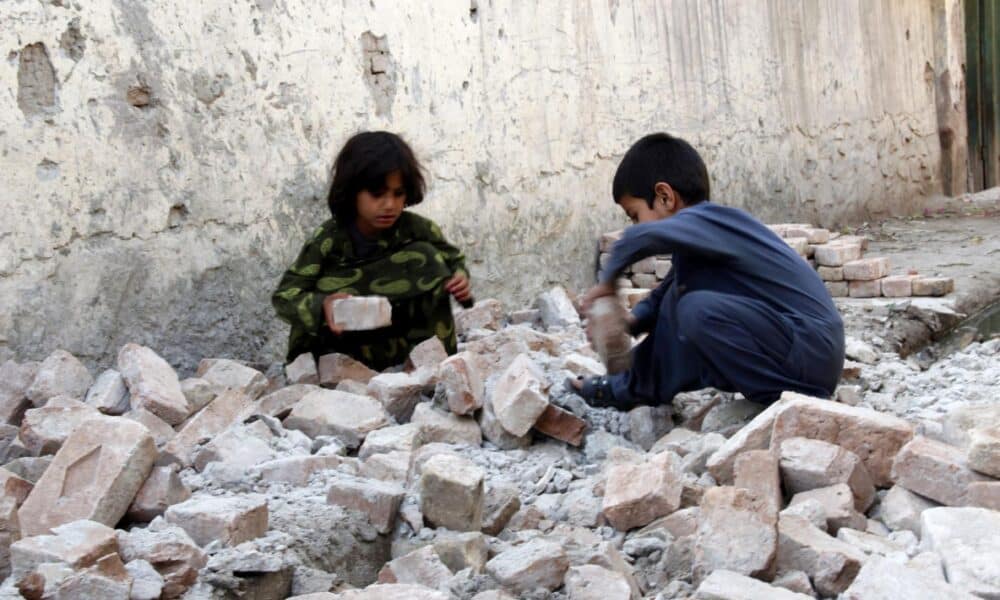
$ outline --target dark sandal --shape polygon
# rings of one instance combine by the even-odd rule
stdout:
[[[564,383],[565,388],[570,392],[580,396],[588,405],[596,407],[609,407],[614,405],[614,398],[611,386],[607,376],[597,376],[585,378],[582,376],[577,376],[575,380],[571,378],[567,378]],[[581,383],[579,389],[574,385],[574,380]]]

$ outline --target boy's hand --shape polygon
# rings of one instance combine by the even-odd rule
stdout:
[[[336,293],[328,295],[324,298],[323,305],[324,314],[327,326],[332,333],[339,336],[344,332],[343,327],[335,324],[333,309],[333,305],[334,301],[351,297],[350,294],[342,293]]]
[[[586,293],[581,302],[581,306],[584,312],[589,312],[590,308],[594,301],[602,297],[613,296],[617,293],[614,284],[604,283],[599,283],[593,287]]]
[[[462,302],[468,300],[471,296],[471,286],[469,281],[463,274],[456,274],[445,283],[445,288],[457,301]]]

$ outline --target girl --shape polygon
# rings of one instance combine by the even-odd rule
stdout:
[[[380,131],[360,133],[349,139],[335,160],[333,182],[327,201],[333,217],[318,228],[284,276],[271,299],[279,317],[291,325],[287,357],[289,361],[308,351],[316,357],[333,352],[348,354],[378,371],[405,361],[413,345],[437,335],[450,355],[456,352],[456,333],[448,294],[464,304],[471,302],[471,290],[462,252],[446,241],[436,223],[403,209],[423,201],[425,185],[420,166],[408,145],[396,134]],[[392,326],[376,330],[344,332],[334,324],[332,301],[352,295],[378,295],[387,297],[392,305]]]

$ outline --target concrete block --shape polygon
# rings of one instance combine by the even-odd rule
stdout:
[[[422,380],[413,373],[398,372],[378,374],[370,379],[368,383],[368,394],[379,401],[388,413],[394,417],[399,423],[408,421],[415,407],[421,400],[421,394],[424,386]]]
[[[363,460],[374,455],[400,451],[405,452],[412,452],[425,442],[422,436],[421,426],[417,423],[412,422],[407,424],[380,428],[369,433],[366,437],[358,452],[358,457]]]
[[[535,422],[534,429],[544,434],[577,447],[581,445],[584,431],[586,427],[586,421],[555,405],[549,404]]]
[[[673,452],[663,452],[652,457],[646,462],[638,464],[622,464],[613,466],[608,469],[602,511],[609,523],[621,532],[646,525],[658,518],[670,514],[680,507],[682,487],[682,477],[679,458]]]
[[[848,281],[848,296],[852,298],[873,298],[881,296],[881,280],[862,280]]]
[[[34,455],[53,454],[59,450],[67,438],[85,422],[101,415],[96,409],[79,401],[63,396],[58,396],[49,399],[44,407],[26,410],[19,432],[19,438],[26,449]]]
[[[746,489],[770,504],[775,514],[782,508],[783,502],[779,464],[779,459],[768,450],[753,450],[741,454],[737,459],[734,467],[735,477],[735,487]]]
[[[128,391],[121,374],[112,368],[101,373],[86,394],[85,403],[105,414],[114,415],[120,415],[128,411],[130,407]]]
[[[773,572],[773,563],[777,546],[777,531],[778,513],[772,502],[745,489],[727,486],[707,489],[701,503],[694,549],[694,578],[699,580],[720,569],[733,571],[748,576],[764,577]]]
[[[943,296],[954,291],[954,281],[952,278],[940,277],[915,277],[912,282],[912,294],[915,296]]]
[[[816,500],[823,508],[827,525],[826,530],[834,536],[841,528],[864,530],[867,525],[867,517],[855,509],[855,499],[849,486],[843,482],[828,487],[818,488],[797,493],[791,498],[790,507],[809,500]]]
[[[564,288],[560,286],[555,286],[538,297],[538,305],[542,322],[546,328],[564,328],[577,326],[581,324],[580,317],[572,301]]]
[[[193,464],[194,452],[203,440],[214,437],[235,423],[240,422],[252,414],[255,405],[247,395],[235,390],[230,390],[221,394],[185,423],[173,438],[163,446],[159,464],[177,464],[185,467]]]
[[[438,385],[443,388],[446,401],[450,410],[457,415],[469,415],[482,407],[484,400],[484,382],[476,363],[475,357],[469,352],[461,352],[442,361],[437,372]]]
[[[227,390],[238,390],[252,399],[256,399],[260,397],[267,387],[268,383],[267,377],[259,371],[233,360],[225,359],[213,359],[209,361],[204,360],[199,364],[198,376],[213,385],[220,392]]]
[[[989,477],[972,471],[968,466],[965,453],[955,447],[924,437],[916,437],[900,450],[893,466],[892,475],[896,483],[915,493],[948,506],[964,506],[967,502],[968,485],[978,481],[990,481]]]
[[[333,387],[346,380],[356,381],[360,383],[367,383],[378,373],[359,361],[345,354],[331,353],[320,357],[318,364],[319,383],[326,387]]]
[[[64,350],[56,350],[42,361],[38,366],[34,380],[24,393],[35,407],[43,407],[50,398],[58,396],[67,396],[76,400],[82,400],[93,382],[93,378],[85,366],[74,356]]]
[[[844,263],[843,268],[844,279],[851,281],[867,281],[879,279],[886,277],[889,273],[889,259],[886,257],[867,257]]]
[[[786,237],[784,239],[785,243],[791,247],[795,252],[801,256],[806,256],[810,248],[809,247],[808,239],[805,237]]]
[[[565,591],[567,595],[575,600],[629,600],[631,596],[631,589],[628,582],[624,576],[611,570],[595,565],[571,566],[565,574]]]
[[[819,266],[817,269],[817,273],[823,281],[830,282],[838,282],[844,280],[844,267],[833,267]]]
[[[779,572],[798,570],[805,572],[810,577],[817,592],[824,596],[835,596],[845,590],[853,581],[866,559],[864,554],[849,544],[836,539],[817,528],[804,518],[793,516],[782,516],[778,522],[779,539],[776,565]]]
[[[476,532],[453,533],[440,531],[433,545],[434,550],[446,566],[454,573],[468,568],[477,573],[482,573],[489,556],[489,549],[487,538],[483,533]]]
[[[823,441],[804,438],[790,438],[783,441],[780,446],[781,477],[789,496],[814,489],[844,483],[849,486],[854,497],[855,509],[865,513],[875,499],[875,488],[867,469],[856,454],[839,446]]]
[[[921,514],[921,549],[938,553],[942,557],[947,581],[958,588],[981,598],[1000,598],[1000,563],[997,559],[1000,553],[1000,512],[981,508],[956,508],[940,507],[926,510]]]
[[[889,276],[882,279],[881,286],[883,296],[888,297],[908,297],[912,295],[912,286],[913,276],[903,275],[901,276]]]
[[[335,469],[345,461],[344,457],[333,455],[310,455],[306,456],[293,456],[280,458],[257,465],[254,470],[260,474],[262,480],[268,482],[282,482],[297,486],[304,486],[308,484],[312,475],[318,472]]]
[[[609,373],[618,373],[626,371],[631,363],[631,352],[632,340],[628,333],[627,320],[627,314],[622,306],[611,298],[598,298],[591,306],[588,313],[588,328],[594,348]]]
[[[292,361],[284,366],[286,380],[290,384],[319,384],[319,374],[316,360],[312,353],[303,353],[298,356]]]
[[[658,281],[655,275],[650,273],[637,273],[632,275],[631,280],[634,287],[638,288],[651,290],[656,288],[658,284]]]
[[[365,514],[372,525],[381,533],[389,533],[392,529],[401,504],[406,490],[394,483],[371,479],[367,479],[338,474],[332,481],[327,493],[327,503],[336,505]]]
[[[191,492],[184,484],[175,470],[170,467],[154,467],[139,490],[127,511],[128,517],[134,521],[141,522],[148,522],[163,514],[168,507],[188,500],[191,496]]]
[[[849,297],[849,284],[845,281],[825,281],[824,284],[827,290],[833,298],[840,298]]]
[[[353,296],[333,301],[332,308],[334,323],[347,331],[359,331],[372,330],[390,326],[392,322],[392,308],[387,298],[380,296]]]
[[[970,468],[977,472],[996,478],[1000,478],[1000,426],[989,427],[973,430],[970,437],[970,443],[968,449],[968,464]]]
[[[720,569],[708,576],[699,586],[694,597],[700,600],[810,600],[813,596],[794,592],[774,586],[754,578],[729,570]]]
[[[818,265],[824,266],[835,267],[842,266],[846,263],[861,258],[862,249],[861,244],[855,243],[845,243],[838,241],[825,244],[817,245],[814,250],[814,258]]]
[[[913,427],[905,420],[869,409],[847,406],[826,400],[811,398],[797,394],[787,393],[781,397],[797,398],[797,401],[783,408],[775,417],[771,440],[772,447],[779,448],[784,440],[794,437],[802,437],[830,442],[856,454],[866,466],[876,487],[888,487],[893,482],[890,473],[893,461],[900,448],[913,438]]]
[[[155,444],[147,429],[136,423],[116,417],[96,417],[74,431],[68,438],[20,508],[19,513],[22,534],[26,536],[40,535],[59,525],[85,519],[113,527],[123,517],[136,494],[149,474],[157,455]]]
[[[135,344],[126,344],[120,351],[117,358],[118,370],[124,378],[131,395],[131,405],[135,408],[142,408],[154,414],[171,425],[178,425],[186,419],[191,411],[180,385],[179,379],[170,365],[149,348]]]
[[[447,592],[447,583],[453,574],[450,569],[443,563],[432,545],[428,545],[390,561],[383,566],[378,575],[378,583],[395,583],[420,585],[430,588],[437,588]]]
[[[66,523],[55,527],[50,534],[28,536],[10,545],[10,555],[12,575],[17,582],[44,563],[64,563],[74,569],[83,569],[93,565],[101,558],[119,551],[115,530],[102,524],[86,520],[79,520]]]
[[[318,390],[307,395],[294,406],[290,414],[283,423],[286,428],[297,429],[314,439],[319,436],[334,436],[343,441],[350,447],[358,447],[368,433],[389,424],[389,415],[378,400],[368,397],[332,390]]]
[[[484,471],[470,461],[454,455],[440,454],[434,456],[423,465],[420,483],[421,495],[421,510],[426,520],[435,526],[448,528],[457,531],[480,531],[483,523],[484,497]]]
[[[181,503],[168,507],[164,514],[165,520],[169,523],[179,526],[200,546],[204,546],[216,540],[226,546],[236,546],[242,543],[265,535],[268,527],[268,510],[266,498],[262,496],[253,494],[236,497],[219,497],[199,494]]]
[[[503,586],[520,593],[539,588],[554,590],[562,586],[565,573],[569,567],[569,561],[566,553],[561,546],[552,542],[537,538],[530,541],[513,547],[500,553],[487,563],[486,571]]]
[[[482,444],[482,432],[476,421],[470,417],[463,417],[450,413],[440,412],[433,408],[432,403],[427,402],[416,405],[410,423],[419,426],[422,441],[429,443],[437,442],[452,444],[467,445],[477,447]]]
[[[138,560],[144,560],[151,564],[164,580],[163,598],[178,598],[197,580],[199,570],[207,564],[207,556],[183,529],[160,520],[146,528],[134,528],[129,531],[117,531],[119,553],[126,563]]]
[[[522,354],[517,356],[496,382],[491,399],[492,408],[499,422],[505,430],[516,436],[522,436],[526,434],[545,410],[549,403],[544,391],[544,385],[539,369],[526,354]]]
[[[484,299],[475,303],[473,307],[462,310],[455,314],[455,320],[458,333],[464,333],[476,329],[486,329],[496,331],[500,329],[503,323],[504,308],[501,302],[495,299]]]
[[[494,413],[491,402],[486,401],[477,416],[477,421],[485,439],[501,450],[523,449],[531,445],[532,439],[530,432],[520,436],[516,436],[508,432],[502,425]]]

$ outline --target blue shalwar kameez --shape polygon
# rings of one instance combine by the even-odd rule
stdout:
[[[742,394],[754,402],[771,403],[786,389],[820,397],[831,397],[842,371],[844,358],[844,324],[823,282],[805,260],[762,223],[740,209],[703,202],[683,209],[672,217],[629,227],[613,248],[612,255],[600,277],[603,283],[612,283],[628,265],[652,255],[671,254],[673,267],[661,285],[632,310],[637,322],[636,330],[650,333],[634,350],[630,371],[608,378],[614,398],[606,403],[624,409],[638,405],[669,403],[677,393],[709,387]]]

